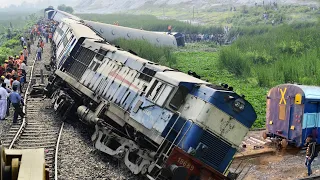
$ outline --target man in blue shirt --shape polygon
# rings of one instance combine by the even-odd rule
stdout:
[[[20,95],[17,91],[18,86],[14,86],[12,87],[13,91],[14,92],[11,92],[9,96],[10,102],[11,102],[13,107],[14,107],[14,112],[13,123],[17,123],[18,115],[20,115],[22,120],[22,118],[23,118],[25,114],[23,112],[21,107],[21,103],[24,107],[24,104]]]

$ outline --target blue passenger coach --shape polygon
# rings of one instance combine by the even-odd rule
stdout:
[[[305,142],[305,140],[308,135],[312,135],[315,140],[319,143],[320,141],[320,134],[318,133],[320,129],[320,87],[313,86],[309,86],[293,84],[283,84],[275,87],[270,90],[267,97],[267,104],[266,123],[267,131],[264,135],[264,137],[276,137],[283,140],[284,145],[290,143],[298,147],[302,147]]]

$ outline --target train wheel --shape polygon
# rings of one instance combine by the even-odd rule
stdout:
[[[51,99],[52,97],[51,102],[51,104],[54,105],[59,96],[59,94],[60,90],[57,90],[52,94]]]
[[[288,145],[288,141],[286,139],[282,139],[281,142],[281,147],[285,149]]]

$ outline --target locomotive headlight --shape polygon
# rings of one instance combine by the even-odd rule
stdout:
[[[239,98],[240,99],[236,99],[233,104],[233,107],[234,111],[240,112],[244,110],[245,108],[245,101],[244,100]]]

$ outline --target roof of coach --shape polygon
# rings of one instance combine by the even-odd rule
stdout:
[[[44,12],[47,14],[50,12],[54,12],[56,10],[48,10]]]
[[[302,85],[292,84],[297,87],[298,87],[304,92],[306,100],[307,99],[320,99],[320,87],[316,86],[310,86]]]
[[[181,83],[183,82],[195,84],[211,84],[207,82],[184,73],[177,71],[166,71],[164,72],[157,72],[155,76],[157,78],[164,80],[169,83],[177,86]]]
[[[299,85],[297,84],[281,84],[276,86],[271,89],[270,90],[268,94],[269,94],[268,97],[272,92],[277,91],[279,91],[279,88],[284,88],[288,89],[284,91],[288,92],[292,92],[295,93],[299,92],[304,94],[304,98],[307,99],[320,100],[320,87],[316,86]]]
[[[74,20],[80,21],[82,20],[78,17],[68,13],[60,10],[54,9],[54,11],[56,11]]]
[[[160,39],[166,37],[166,39],[163,40],[169,41],[167,40],[170,40],[168,38],[173,41],[176,41],[175,37],[172,35],[168,35],[167,33],[163,32],[148,31],[146,30],[138,29],[122,26],[115,25],[92,21],[84,20],[85,23],[89,25],[96,24],[106,28],[108,28],[108,30],[114,30],[125,33],[128,35],[130,34],[133,36],[146,38],[149,37],[159,38],[158,41],[160,41],[164,39]],[[129,39],[131,39],[130,37]]]
[[[88,27],[84,25],[77,21],[67,18],[63,18],[62,21],[63,22],[69,26],[73,31],[73,32],[77,38],[84,37],[91,38],[97,40],[102,40],[104,39],[99,36],[93,31]]]

